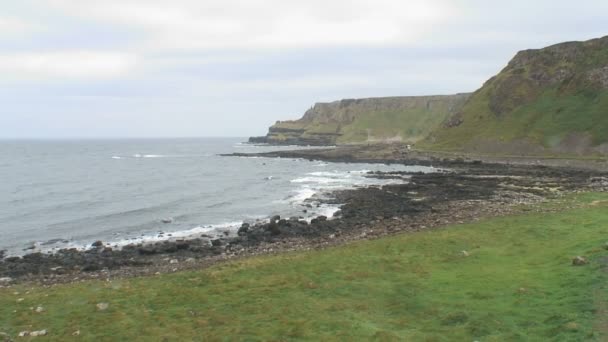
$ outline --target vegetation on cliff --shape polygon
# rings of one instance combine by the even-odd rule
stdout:
[[[265,142],[273,144],[326,145],[341,143],[377,142],[396,141],[407,143],[413,143],[422,139],[448,118],[458,112],[464,104],[470,94],[459,94],[443,96],[395,97],[341,100],[329,103],[317,103],[298,120],[278,122],[270,128],[267,137],[253,138],[252,142]]]
[[[430,135],[424,145],[432,149],[445,150],[461,150],[469,152],[507,153],[524,154],[581,154],[608,153],[608,37],[581,42],[567,42],[536,50],[520,51],[499,74],[489,80],[473,95],[459,113]]]

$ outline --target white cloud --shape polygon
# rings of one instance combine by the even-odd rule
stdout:
[[[13,78],[20,80],[57,79],[102,79],[122,76],[131,70],[136,66],[137,58],[134,54],[115,52],[81,51],[60,51],[56,52],[28,53],[19,53],[4,55],[0,55],[0,72],[5,80]]]
[[[9,17],[0,17],[0,37],[13,36],[18,36],[33,33],[33,32],[42,30],[42,27],[40,25],[17,18]]]
[[[138,28],[149,35],[146,45],[150,48],[257,48],[313,47],[331,45],[367,45],[398,44],[412,42],[456,10],[441,0],[377,0],[373,2],[360,0],[305,1],[273,0],[176,1],[132,0],[108,0],[101,2],[94,0],[52,0],[52,4],[70,15],[115,24]]]

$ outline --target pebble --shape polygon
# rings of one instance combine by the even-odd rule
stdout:
[[[176,259],[172,259],[168,262],[171,264],[177,264],[180,262]]]
[[[45,310],[42,306],[38,306],[35,310],[35,312],[40,313],[44,312]]]

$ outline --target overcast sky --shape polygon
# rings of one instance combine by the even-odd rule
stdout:
[[[0,0],[0,138],[236,136],[262,135],[273,121],[299,118],[313,103],[348,98],[407,95],[449,94],[476,90],[487,79],[499,71],[518,50],[541,47],[564,41],[589,39],[608,35],[608,0],[521,0],[499,1],[477,0],[266,0],[165,0]]]

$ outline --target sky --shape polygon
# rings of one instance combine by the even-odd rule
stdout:
[[[608,35],[608,0],[521,0],[499,1],[477,0],[265,0],[18,0],[0,0],[0,138],[86,138],[248,136],[265,134],[268,126],[278,120],[297,119],[315,103],[349,98],[446,94],[474,91],[486,80],[501,70],[519,50],[542,47],[565,41],[590,39]]]

